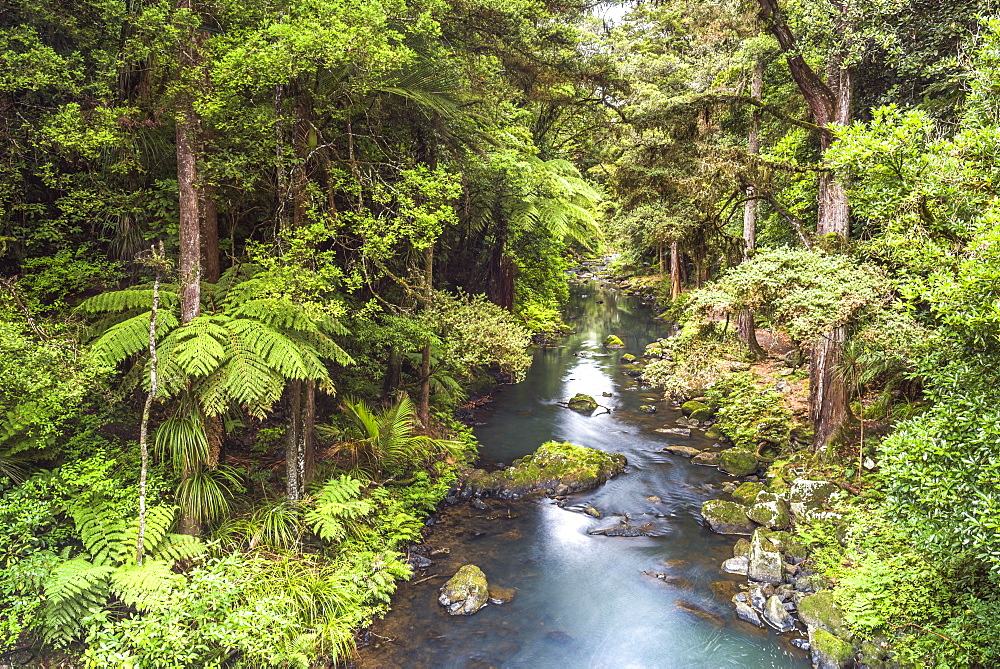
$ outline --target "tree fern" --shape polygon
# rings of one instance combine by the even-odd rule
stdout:
[[[163,600],[180,578],[171,571],[175,561],[196,556],[204,550],[204,544],[195,538],[168,532],[176,518],[178,508],[166,506],[151,507],[147,512],[147,524],[143,543],[149,557],[141,566],[135,563],[138,519],[128,523],[117,517],[111,509],[102,505],[76,509],[72,512],[78,534],[87,554],[67,559],[55,566],[45,579],[44,634],[47,641],[64,642],[72,640],[81,630],[84,617],[103,609],[112,594],[127,605],[139,609],[146,609]]]

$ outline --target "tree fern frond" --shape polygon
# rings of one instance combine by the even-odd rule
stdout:
[[[83,544],[95,565],[113,565],[118,562],[119,548],[125,534],[125,523],[108,507],[104,505],[94,505],[85,507],[79,507],[73,510],[72,514],[77,531]]]
[[[44,630],[43,635],[48,642],[57,641],[71,641],[82,629],[82,620],[93,611],[100,610],[106,601],[110,576],[115,568],[108,565],[97,565],[83,558],[76,558],[62,562],[54,567],[45,580],[44,590],[46,599],[43,611],[44,621]]]
[[[164,603],[171,592],[184,577],[171,571],[172,563],[167,561],[150,559],[139,565],[132,564],[114,571],[110,576],[110,590],[126,604],[141,610],[148,610]]]
[[[148,348],[150,324],[150,312],[146,311],[110,327],[91,344],[90,354],[99,364],[115,365],[128,358],[144,351]],[[165,311],[158,314],[157,333],[166,333],[176,327],[178,322],[175,316]]]
[[[128,289],[104,292],[84,300],[75,308],[81,311],[93,314],[119,312],[134,309],[148,309],[152,303],[153,293],[152,288],[132,288]],[[160,284],[159,295],[161,306],[164,310],[173,310],[179,306],[179,297],[175,286]]]

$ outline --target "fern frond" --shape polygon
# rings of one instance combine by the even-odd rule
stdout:
[[[126,604],[140,610],[148,610],[166,602],[170,593],[184,577],[171,571],[172,562],[147,559],[142,565],[130,565],[114,571],[110,576],[110,590]]]
[[[315,502],[315,507],[306,513],[306,522],[310,525],[317,536],[326,541],[337,542],[344,540],[349,534],[350,527],[348,521],[363,517],[371,513],[373,508],[371,502],[359,498],[363,483],[344,474],[339,477],[327,480],[320,489]]]
[[[132,288],[123,290],[104,292],[84,300],[77,306],[78,310],[94,314],[119,312],[134,309],[149,309],[152,302],[153,294],[152,288]],[[179,306],[179,296],[174,286],[161,284],[159,291],[160,306],[165,310],[173,310]]]
[[[103,504],[94,506],[80,507],[73,510],[72,515],[80,538],[95,565],[112,566],[119,564],[120,545],[123,540],[125,529],[125,523],[119,518],[115,516],[113,511]]]
[[[150,312],[145,311],[110,327],[91,344],[90,354],[100,365],[115,365],[132,356],[147,350],[149,342]],[[158,335],[168,332],[177,327],[178,320],[172,313],[165,311],[158,315],[157,324]]]
[[[69,641],[76,637],[82,629],[82,620],[89,614],[103,607],[107,600],[109,580],[115,568],[108,565],[97,565],[83,558],[76,558],[59,563],[49,574],[45,580],[44,589],[46,600],[43,612],[45,622],[43,635],[48,642],[57,641]]]
[[[176,506],[159,505],[150,507],[146,511],[143,545],[143,555],[151,555],[155,553],[158,547],[164,540],[176,519],[178,510]],[[120,546],[120,562],[134,562],[137,548],[139,521],[138,516],[129,525],[123,534]]]

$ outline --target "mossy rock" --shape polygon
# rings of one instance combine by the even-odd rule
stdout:
[[[704,434],[706,438],[711,439],[716,439],[716,440],[725,438],[726,436],[718,427],[713,425],[713,426],[707,429]]]
[[[734,502],[722,500],[709,500],[702,504],[702,517],[713,531],[720,534],[751,534],[756,526],[747,516],[746,508]]]
[[[706,408],[695,410],[689,415],[690,419],[700,422],[705,422],[710,420],[714,417],[715,413],[711,408],[706,407]]]
[[[603,347],[610,349],[618,349],[625,348],[625,345],[621,338],[616,335],[611,335],[607,336],[603,343]]]
[[[627,461],[622,454],[612,454],[566,442],[549,441],[543,444],[533,453],[515,461],[510,467],[493,472],[475,469],[466,478],[465,487],[470,493],[506,499],[516,499],[537,491],[552,491],[558,494],[568,494],[593,489],[624,471]]]
[[[740,484],[732,494],[735,501],[742,504],[749,504],[753,502],[759,493],[765,490],[765,486],[760,483],[747,481]]]
[[[768,528],[778,530],[786,528],[790,525],[791,519],[787,503],[778,496],[764,490],[757,495],[747,515],[756,522]]]
[[[470,563],[461,567],[455,575],[441,588],[438,600],[441,605],[445,607],[450,615],[472,615],[486,605],[489,599],[489,589],[485,575],[479,567]]]
[[[716,452],[704,451],[694,456],[691,460],[692,464],[703,466],[718,466],[720,454]]]
[[[719,459],[719,467],[724,471],[735,476],[743,476],[751,474],[756,471],[758,464],[757,456],[751,451],[744,449],[729,449],[721,453]]]
[[[636,356],[632,354],[627,353],[621,356],[620,361],[623,364],[635,364],[637,360]]]
[[[599,406],[595,399],[591,396],[580,393],[571,398],[568,402],[568,407],[574,410],[588,413],[593,411]]]
[[[844,623],[844,615],[834,600],[832,590],[826,590],[802,598],[798,605],[798,613],[801,620],[808,625],[820,628],[834,635],[843,639],[851,640],[853,635]]]
[[[684,416],[691,417],[694,412],[705,409],[710,410],[710,407],[702,402],[693,400],[682,403],[681,410]]]
[[[745,538],[740,538],[733,547],[733,551],[734,557],[747,556],[750,550],[750,541]]]
[[[638,407],[639,411],[646,413],[657,413],[657,408],[652,405],[642,405]]]
[[[821,628],[809,627],[808,632],[811,658],[814,669],[846,669],[854,665],[854,649],[850,644]]]

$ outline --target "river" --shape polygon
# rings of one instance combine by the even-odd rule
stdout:
[[[401,587],[386,618],[373,626],[372,645],[361,651],[361,667],[530,667],[535,668],[810,667],[805,655],[770,630],[759,630],[734,618],[730,598],[743,578],[724,574],[718,566],[731,555],[735,538],[720,537],[700,525],[700,503],[719,495],[725,475],[660,450],[674,439],[704,448],[710,445],[700,433],[687,439],[654,433],[656,427],[672,426],[679,412],[626,374],[618,358],[627,351],[640,356],[646,343],[667,334],[667,326],[637,299],[591,283],[573,286],[566,319],[577,331],[553,347],[538,350],[524,382],[503,388],[475,431],[482,445],[481,463],[509,463],[551,438],[624,454],[630,463],[627,472],[596,490],[571,496],[565,509],[549,499],[510,504],[486,499],[487,510],[473,509],[466,501],[443,510],[426,543],[451,552],[434,556],[434,564]],[[465,563],[479,564],[492,584],[516,588],[515,601],[502,605],[490,605],[471,617],[448,616],[436,601],[438,588]],[[658,536],[631,538],[592,536],[587,531],[617,524],[626,515],[640,524],[652,522]],[[589,417],[556,405],[578,392],[589,394],[614,411]],[[614,332],[627,344],[626,350],[606,351],[602,339]],[[593,506],[604,515],[599,519],[578,512],[584,506]],[[637,411],[642,403],[658,406],[655,415]],[[647,573],[668,574],[664,581]]]

